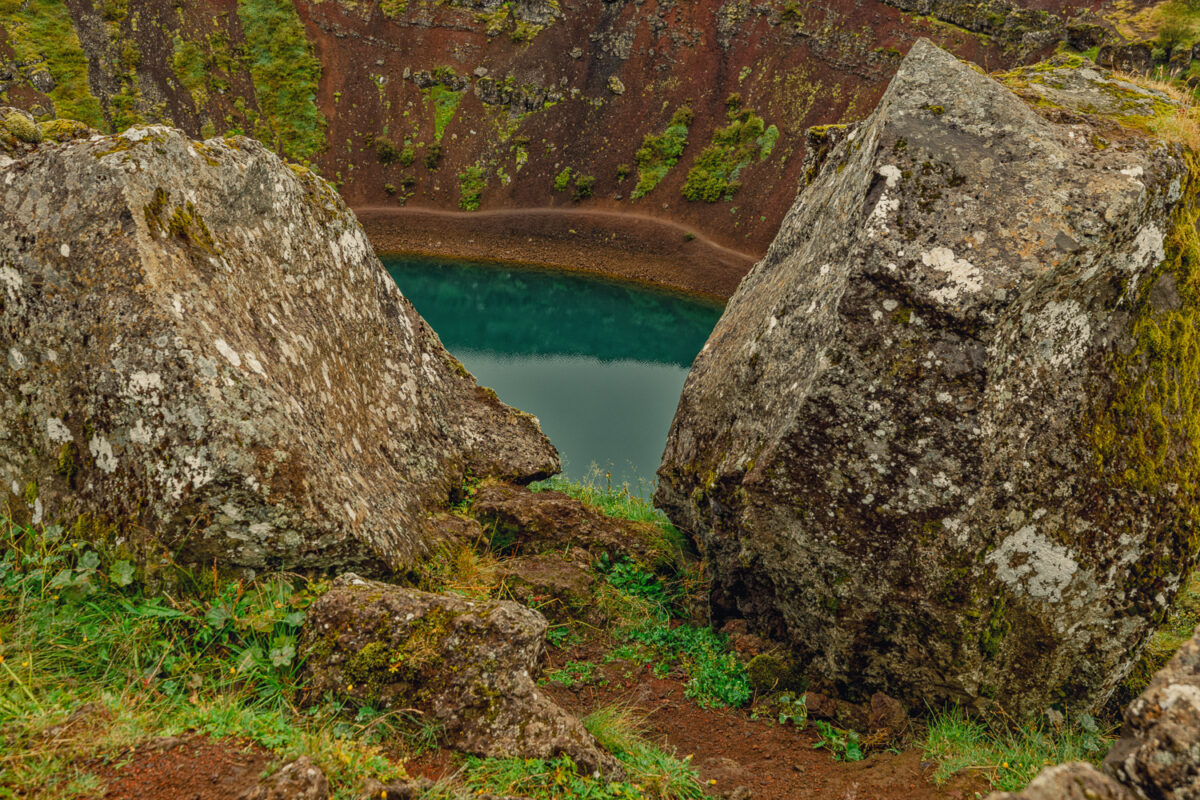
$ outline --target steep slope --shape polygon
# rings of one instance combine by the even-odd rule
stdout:
[[[992,0],[957,18],[975,30],[912,15],[877,0],[834,0],[822,5],[785,0],[617,0],[191,0],[170,4],[151,0],[0,0],[0,100],[45,114],[57,111],[112,130],[140,121],[171,121],[193,136],[245,131],[292,158],[312,161],[354,207],[404,205],[449,209],[578,206],[669,218],[705,232],[720,244],[758,253],[766,248],[795,192],[807,126],[865,117],[916,36],[924,36],[991,69],[1046,51],[1062,34],[1077,5],[1052,0],[1033,12]]]

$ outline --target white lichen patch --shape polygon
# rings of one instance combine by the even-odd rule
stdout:
[[[236,368],[240,368],[242,361],[241,356],[223,339],[216,339],[214,345],[218,351],[230,364]]]
[[[886,180],[886,186],[889,188],[894,188],[902,177],[902,173],[898,166],[888,164],[881,166],[878,171]]]
[[[160,374],[142,371],[135,371],[130,377],[127,389],[131,396],[145,398],[154,404],[158,404],[160,400],[160,394],[165,387]]]
[[[982,273],[967,260],[957,257],[951,248],[944,247],[936,247],[921,256],[922,264],[946,274],[946,285],[929,293],[931,297],[945,304],[953,303],[964,293],[978,292],[982,287]]]
[[[1129,269],[1133,272],[1139,272],[1147,268],[1161,263],[1165,258],[1164,235],[1155,225],[1151,224],[1140,230],[1134,241],[1134,250],[1131,256]]]
[[[144,420],[138,419],[130,429],[129,433],[131,441],[136,444],[147,445],[153,444],[161,435],[161,431],[157,432],[147,426]]]
[[[89,450],[98,468],[102,471],[109,474],[115,472],[117,465],[117,460],[113,452],[111,443],[99,435],[95,435],[89,443]]]
[[[1035,526],[1030,525],[1022,528],[1002,542],[999,547],[988,555],[984,561],[995,567],[997,578],[1016,591],[1022,591],[1035,598],[1053,602],[1061,602],[1062,592],[1068,587],[1079,566],[1066,547],[1056,544],[1038,532]]]
[[[5,287],[10,299],[16,299],[18,291],[22,288],[24,281],[21,275],[13,268],[9,266],[0,267],[0,283]]]
[[[1042,362],[1054,367],[1060,367],[1078,362],[1085,353],[1092,336],[1092,332],[1087,311],[1075,300],[1049,301],[1036,318],[1036,322],[1032,327],[1040,336],[1036,352]]]
[[[70,257],[71,251],[70,245],[64,242],[60,247],[60,253],[62,257],[66,258]]]
[[[73,441],[73,436],[71,432],[64,423],[62,419],[55,417],[49,417],[46,421],[46,430],[47,436],[52,443],[59,444],[65,444]]]

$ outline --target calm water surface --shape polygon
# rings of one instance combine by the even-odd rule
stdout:
[[[688,368],[721,314],[719,304],[624,283],[554,271],[455,262],[385,258],[384,262],[399,287],[437,332],[445,345],[483,385],[492,387],[504,402],[535,415],[562,455],[566,476],[585,480],[593,469],[611,472],[613,485],[628,482],[634,490],[646,493],[654,476]]]

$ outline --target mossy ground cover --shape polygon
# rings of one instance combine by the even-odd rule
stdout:
[[[88,64],[65,2],[61,0],[0,0],[0,21],[9,32],[9,43],[15,51],[17,62],[33,64],[43,61],[57,85],[50,93],[58,116],[78,120],[100,129],[104,128],[106,123],[100,102],[91,92],[88,82]]]
[[[742,108],[740,98],[734,95],[727,102],[729,123],[714,130],[711,144],[702,152],[690,170],[682,190],[683,196],[690,201],[717,202],[721,200],[731,200],[740,188],[739,176],[744,169],[756,160],[764,160],[770,156],[779,137],[779,129],[773,125],[769,126],[753,110]]]
[[[666,129],[660,134],[648,134],[644,137],[642,145],[635,154],[635,159],[638,169],[638,181],[631,194],[632,199],[641,198],[653,190],[678,162],[687,146],[689,129],[694,120],[694,115],[690,107],[685,105],[678,108],[674,113]]]
[[[322,66],[314,54],[295,6],[288,0],[238,0],[238,13],[243,28],[248,65],[261,115],[254,135],[291,159],[302,161],[310,159],[325,148],[326,120],[317,106],[316,97]]]

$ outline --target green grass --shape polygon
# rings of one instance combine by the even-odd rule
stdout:
[[[459,207],[464,210],[472,211],[480,208],[480,200],[482,193],[486,187],[486,179],[484,169],[478,165],[471,165],[459,174],[460,194]]]
[[[89,90],[87,58],[76,34],[71,16],[63,0],[0,0],[0,22],[8,29],[10,45],[15,49],[16,61],[35,62],[43,59],[57,85],[50,93],[58,117],[78,120],[100,129],[106,128],[106,121],[100,102]]]
[[[310,159],[325,148],[326,121],[315,102],[321,73],[321,64],[314,54],[295,6],[290,0],[238,0],[238,13],[246,40],[245,45],[251,77],[262,116],[254,134],[286,157],[301,161]]]
[[[586,505],[607,515],[636,522],[648,522],[670,527],[665,514],[637,493],[626,483],[614,488],[609,474],[593,470],[585,480],[579,481],[557,476],[530,484],[531,491],[552,490],[566,494],[579,500]],[[670,538],[681,543],[682,538],[671,525]]]
[[[538,800],[699,800],[706,796],[689,759],[680,759],[648,741],[642,719],[631,709],[619,706],[610,706],[593,711],[582,722],[595,738],[620,761],[626,772],[626,781],[608,782],[579,775],[574,764],[566,757],[550,760],[488,759],[469,758],[464,765],[462,782],[472,795],[491,793],[504,796],[516,795]],[[448,788],[445,793],[433,792],[435,797],[453,797]]]
[[[462,98],[462,92],[452,90],[444,85],[438,84],[426,89],[426,95],[434,107],[435,135],[435,141],[441,143],[446,128],[454,118]]]
[[[235,736],[258,743],[286,759],[308,753],[336,786],[335,798],[353,798],[367,778],[391,779],[402,772],[380,754],[379,745],[385,735],[399,735],[395,718],[384,718],[370,708],[351,708],[332,698],[303,713],[292,705],[301,670],[296,653],[296,634],[317,588],[276,575],[254,582],[214,581],[211,575],[196,582],[181,573],[159,597],[146,592],[132,563],[123,559],[108,560],[79,542],[68,542],[58,527],[41,531],[4,524],[0,529],[0,730],[4,730],[4,758],[0,760],[0,797],[97,795],[98,780],[88,772],[88,759],[110,755],[146,739],[195,731],[215,737]],[[94,714],[79,721],[69,736],[48,743],[43,733],[90,704]],[[162,588],[162,574],[150,579]]]
[[[923,748],[928,759],[939,762],[933,778],[939,784],[962,770],[979,773],[988,779],[994,788],[1005,791],[1021,791],[1044,767],[1071,761],[1088,761],[1098,765],[1112,744],[1112,738],[1098,729],[1090,717],[1083,717],[1075,724],[1052,728],[1047,724],[1030,724],[1008,728],[999,719],[990,725],[967,716],[960,708],[932,715]]]
[[[638,182],[631,194],[632,199],[638,199],[652,191],[678,162],[688,143],[688,133],[694,117],[689,106],[681,106],[674,114],[669,124],[662,134],[657,135],[647,134],[635,156],[639,174]]]
[[[673,613],[687,592],[682,582],[668,584],[660,577],[629,561],[614,561],[602,556],[595,567],[605,578],[609,591],[599,593],[596,606],[614,621],[612,636],[627,648],[621,656],[656,663],[656,671],[663,675],[674,669],[681,669],[688,677],[684,693],[705,708],[746,705],[752,695],[745,667],[729,646],[727,637],[710,628],[675,622]]]

